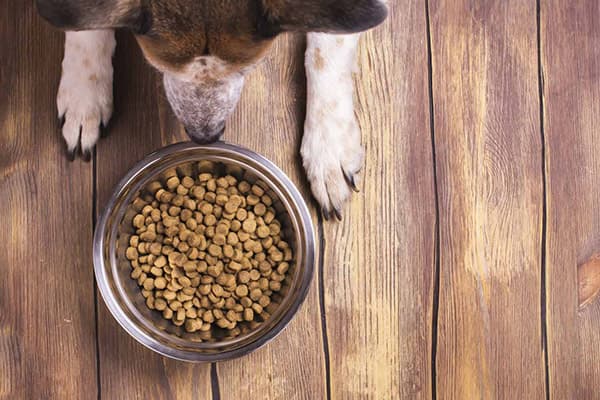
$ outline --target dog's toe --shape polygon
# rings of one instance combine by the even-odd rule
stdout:
[[[65,120],[62,130],[63,137],[65,141],[68,159],[72,162],[79,153],[84,161],[90,161],[92,152],[100,136],[100,119],[93,116],[80,116],[75,113],[68,113],[64,116]]]
[[[81,135],[80,139],[81,143],[82,154],[90,154],[97,142],[100,136],[100,121],[96,118],[92,117],[88,118],[82,122]]]

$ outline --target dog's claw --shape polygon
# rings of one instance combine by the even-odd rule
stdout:
[[[101,123],[99,127],[100,133],[100,138],[103,139],[107,137],[109,133],[109,131],[108,126],[107,126],[103,123]]]
[[[342,168],[343,174],[347,183],[351,188],[354,192],[358,193],[359,191],[358,187],[357,187],[355,178],[355,174],[351,174],[346,171],[346,170]]]
[[[73,162],[75,159],[76,153],[76,149],[70,150],[67,149],[66,153],[68,161]]]
[[[322,208],[322,213],[324,220],[328,221],[330,219],[331,215],[331,213],[329,209],[325,207]]]
[[[72,149],[69,149],[69,148],[66,142],[64,142],[64,147],[67,159],[69,160],[67,161],[73,162],[75,159],[79,151],[79,145]]]
[[[335,207],[334,206],[333,210],[336,217],[338,221],[342,221],[342,211]]]
[[[84,162],[86,162],[86,163],[91,161],[91,155],[92,155],[90,150],[85,150],[87,151],[82,151],[81,157]]]

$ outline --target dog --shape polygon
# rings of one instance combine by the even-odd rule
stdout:
[[[125,27],[133,32],[148,62],[163,74],[164,88],[171,107],[192,140],[203,145],[217,141],[225,131],[225,123],[239,100],[245,77],[265,54],[278,34],[289,31],[307,32],[306,66],[307,82],[307,111],[301,148],[302,159],[312,191],[320,206],[325,220],[333,217],[342,218],[342,206],[356,188],[356,178],[362,166],[364,152],[361,143],[361,134],[354,112],[352,75],[356,67],[356,51],[360,33],[382,23],[388,14],[386,0],[36,0],[39,14],[53,25],[66,31],[62,73],[57,98],[58,116],[64,120],[62,131],[71,160],[79,153],[87,161],[100,135],[101,125],[106,126],[111,116],[113,99],[113,72],[112,59],[116,44],[113,30]]]

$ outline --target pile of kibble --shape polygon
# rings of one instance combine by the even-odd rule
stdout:
[[[180,176],[173,170],[163,183],[154,180],[147,189],[153,196],[137,197],[133,203],[139,213],[132,220],[134,231],[125,254],[132,267],[131,278],[136,280],[149,308],[161,312],[163,317],[177,326],[183,326],[187,332],[199,332],[204,340],[220,336],[234,337],[253,329],[268,318],[276,305],[273,299],[281,290],[294,254],[290,246],[282,237],[281,225],[270,198],[261,186],[241,181],[230,175],[218,177],[210,173],[201,173],[195,178],[189,175]]]

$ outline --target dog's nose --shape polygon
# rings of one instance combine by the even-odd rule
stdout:
[[[221,124],[223,125],[218,129],[212,132],[205,132],[207,131],[197,132],[196,130],[185,127],[186,133],[187,133],[191,140],[198,144],[210,144],[215,142],[219,140],[222,136],[225,130],[225,124]]]

